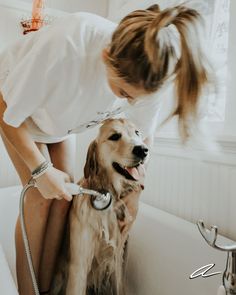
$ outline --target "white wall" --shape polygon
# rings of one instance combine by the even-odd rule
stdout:
[[[65,11],[69,12],[84,11],[92,12],[103,16],[106,16],[107,12],[107,4],[108,0],[85,0],[87,1],[81,0],[46,0],[45,3],[46,3],[46,7],[54,8]],[[22,0],[28,3],[32,3],[34,1],[32,0]],[[9,2],[10,2],[15,0],[9,0]]]

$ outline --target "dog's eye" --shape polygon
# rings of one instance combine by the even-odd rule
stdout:
[[[107,139],[114,141],[118,141],[121,137],[121,134],[120,133],[116,133],[112,135]]]
[[[140,136],[140,132],[137,130],[135,130],[136,135]]]

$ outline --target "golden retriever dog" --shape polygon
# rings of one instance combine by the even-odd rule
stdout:
[[[62,253],[54,280],[51,295],[125,295],[125,287],[124,283],[128,233],[137,213],[139,195],[143,187],[144,166],[148,157],[148,149],[138,131],[132,123],[125,119],[108,119],[100,128],[97,138],[90,144],[84,169],[84,178],[77,183],[84,188],[91,189],[101,192],[109,192],[112,196],[111,206],[104,210],[95,210],[91,203],[91,195],[75,196],[69,214],[69,221],[65,236],[65,240],[62,247]]]

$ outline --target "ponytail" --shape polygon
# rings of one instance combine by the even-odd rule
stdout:
[[[178,104],[174,114],[179,116],[179,125],[181,136],[185,139],[189,137],[189,120],[197,121],[197,114],[199,99],[202,94],[205,85],[208,81],[208,76],[206,68],[207,64],[200,45],[198,37],[199,35],[198,28],[196,21],[200,19],[200,15],[195,10],[187,9],[183,7],[179,7],[179,13],[175,19],[174,23],[180,33],[181,39],[181,56],[176,66],[176,78],[175,82]]]
[[[176,92],[177,106],[170,117],[177,115],[179,118],[179,128],[182,139],[186,140],[190,134],[189,122],[197,119],[197,113],[199,100],[204,88],[208,81],[207,64],[201,48],[199,39],[200,35],[198,31],[200,27],[201,16],[196,10],[185,7],[181,5],[161,11],[158,5],[154,5],[145,10],[137,10],[127,15],[121,22],[113,34],[108,57],[108,62],[118,74],[122,78],[127,82],[135,86],[142,87],[148,93],[156,92],[169,77],[174,75]]]

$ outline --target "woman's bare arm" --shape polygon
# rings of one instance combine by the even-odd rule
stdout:
[[[3,114],[7,106],[0,92],[0,127],[2,131],[7,138],[10,142],[15,148],[17,152],[24,161],[29,169],[32,171],[45,160],[45,159],[30,136],[26,128],[25,123],[23,123],[17,128],[11,126],[7,124],[3,121]]]
[[[7,124],[3,121],[3,114],[7,106],[0,92],[0,127],[2,131],[10,143],[12,144],[19,155],[24,161],[31,172],[45,160],[44,156],[42,155],[37,146],[31,137],[24,122],[20,126],[16,128],[11,126]],[[51,166],[47,171],[36,179],[37,186],[39,190],[44,197],[48,199],[57,198],[59,199],[64,198],[69,201],[73,198],[67,191],[65,187],[65,182],[70,182],[71,180],[69,175],[64,172],[57,169]]]

